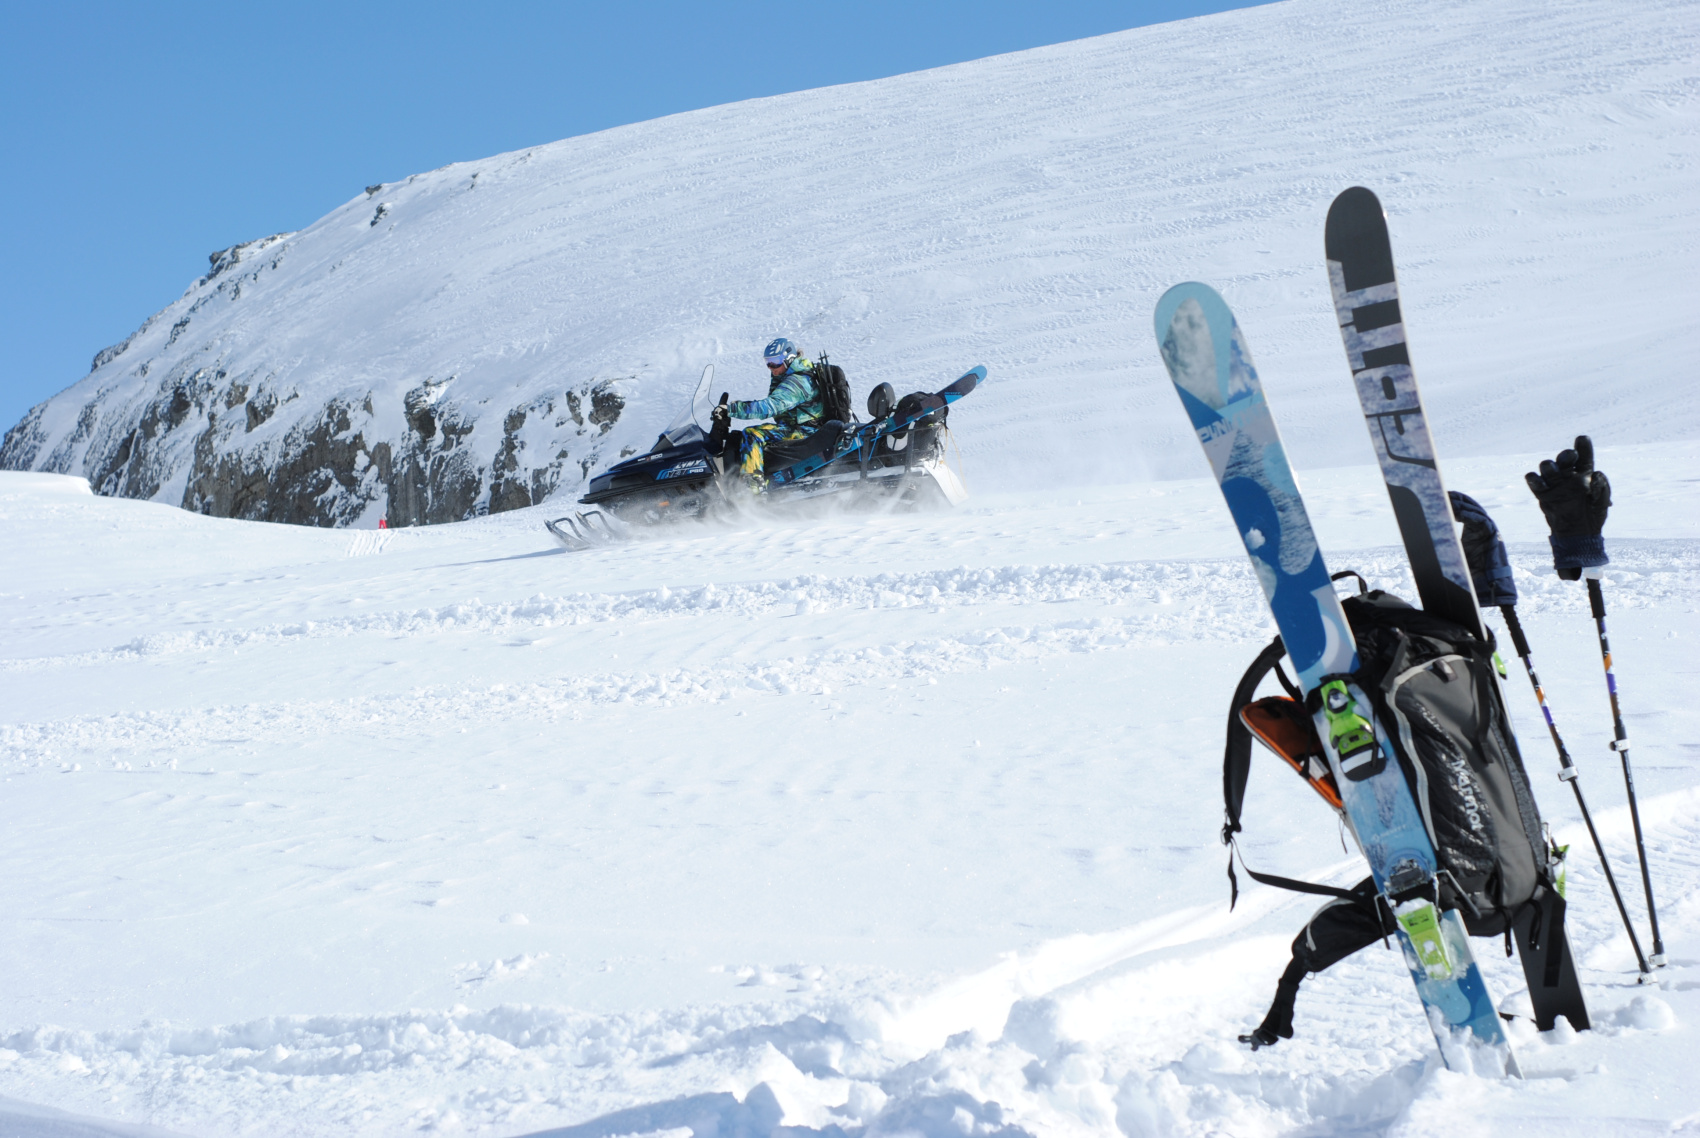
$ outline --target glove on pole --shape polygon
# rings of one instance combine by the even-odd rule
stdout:
[[[1539,473],[1529,472],[1525,477],[1549,524],[1555,570],[1563,580],[1576,580],[1586,576],[1591,609],[1597,628],[1614,722],[1615,737],[1612,747],[1618,753],[1622,764],[1653,940],[1652,966],[1659,967],[1665,963],[1628,752],[1628,739],[1621,715],[1605,623],[1605,606],[1599,580],[1601,567],[1609,563],[1601,534],[1611,503],[1610,485],[1604,473],[1594,469],[1594,451],[1590,437],[1576,436],[1574,447],[1560,452],[1555,459],[1541,462]]]
[[[1561,737],[1532,661],[1532,654],[1515,609],[1517,594],[1504,544],[1491,517],[1475,500],[1455,490],[1449,494],[1453,516],[1463,525],[1462,542],[1480,607],[1499,607],[1515,649],[1523,663],[1561,763],[1560,780],[1570,784],[1627,933],[1643,977],[1651,972],[1593,821],[1580,784],[1578,772]]]
[[[1577,436],[1574,448],[1561,451],[1555,459],[1541,462],[1539,473],[1529,472],[1524,478],[1536,497],[1551,530],[1549,539],[1558,576],[1567,580],[1578,580],[1585,568],[1597,568],[1609,563],[1601,533],[1611,502],[1610,484],[1603,473],[1594,469],[1594,450],[1589,436]]]

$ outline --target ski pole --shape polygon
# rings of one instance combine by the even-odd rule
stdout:
[[[1621,714],[1605,621],[1605,607],[1598,568],[1584,569],[1592,614],[1598,630],[1602,658],[1614,723],[1615,738],[1611,746],[1619,755],[1625,780],[1632,823],[1648,909],[1653,941],[1652,965],[1659,968],[1666,964],[1664,949],[1658,925],[1633,778],[1628,756],[1629,742]]]
[[[1504,604],[1499,607],[1516,650],[1523,663],[1558,754],[1561,766],[1558,778],[1570,785],[1598,856],[1607,882],[1632,945],[1642,977],[1650,976],[1650,969],[1593,821],[1579,781],[1579,774],[1565,746],[1545,697],[1543,688],[1532,663],[1532,654],[1513,604]]]

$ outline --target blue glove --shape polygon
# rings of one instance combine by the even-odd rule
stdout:
[[[1518,598],[1506,550],[1496,525],[1482,507],[1472,498],[1455,490],[1449,493],[1452,512],[1456,520],[1463,524],[1462,544],[1479,606],[1485,608],[1514,605]]]

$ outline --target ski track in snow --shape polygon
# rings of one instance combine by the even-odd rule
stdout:
[[[642,622],[713,615],[743,621],[834,615],[845,610],[973,609],[976,628],[959,636],[894,642],[815,655],[656,673],[597,673],[479,689],[434,689],[400,695],[296,704],[253,704],[183,712],[143,712],[42,723],[0,725],[0,764],[32,765],[112,751],[117,764],[131,751],[161,751],[251,732],[372,730],[518,716],[547,720],[574,716],[576,705],[631,702],[668,704],[727,700],[747,693],[830,694],[834,688],[979,669],[1066,653],[1121,649],[1154,650],[1182,641],[1250,642],[1274,635],[1261,593],[1243,558],[1232,561],[964,569],[845,578],[812,575],[775,582],[555,598],[540,594],[518,603],[465,603],[401,613],[384,613],[256,629],[150,635],[103,653],[0,661],[0,671],[36,671],[246,647],[311,638],[380,635],[391,638],[450,632],[521,634],[594,622]],[[1633,610],[1693,599],[1700,547],[1688,542],[1621,542],[1607,576],[1614,610]],[[1518,572],[1522,615],[1583,611],[1586,598],[1548,573]],[[1375,550],[1351,563],[1377,587],[1410,597],[1415,589],[1401,552]],[[1075,602],[1147,610],[1137,615],[1000,623],[1011,609]]]

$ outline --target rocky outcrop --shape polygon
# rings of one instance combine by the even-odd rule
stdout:
[[[689,371],[640,362],[616,374],[593,362],[576,375],[562,353],[584,350],[582,306],[535,294],[522,305],[506,299],[513,257],[529,258],[523,242],[485,243],[483,214],[462,197],[477,188],[479,210],[507,217],[534,174],[530,152],[508,157],[495,169],[449,167],[367,190],[308,229],[241,243],[210,253],[205,274],[124,340],[95,353],[88,377],[27,413],[0,441],[0,467],[84,475],[99,494],[149,499],[214,516],[324,526],[433,524],[533,506],[560,494],[574,497],[596,468],[654,438],[652,418],[673,410]],[[646,360],[658,349],[631,344],[615,352],[591,338],[598,359]],[[633,401],[658,374],[668,389],[633,417]],[[516,335],[506,322],[518,316],[533,321],[532,329]]]
[[[199,315],[211,304],[231,304],[288,253],[287,233],[213,252],[207,274],[193,284],[179,303],[150,318],[131,337],[96,354],[84,401],[67,425],[65,396],[35,406],[0,441],[0,468],[82,473],[98,494],[164,500],[212,516],[323,526],[372,524],[378,516],[394,527],[453,521],[538,504],[555,492],[569,473],[579,483],[601,462],[605,439],[621,420],[633,376],[579,382],[497,412],[457,375],[416,383],[395,401],[375,391],[341,392],[313,403],[303,395],[305,376],[283,383],[274,369],[250,366],[239,373],[218,340],[194,343]]]
[[[296,388],[280,388],[268,377],[232,376],[216,362],[163,378],[139,404],[116,406],[97,396],[81,408],[73,428],[40,463],[45,403],[32,409],[0,443],[0,468],[84,472],[96,492],[110,496],[157,498],[180,476],[182,495],[167,497],[189,510],[214,516],[321,526],[346,526],[381,515],[392,528],[452,521],[543,503],[560,486],[568,470],[581,481],[601,461],[603,437],[618,423],[626,402],[613,380],[597,381],[510,409],[501,418],[492,458],[482,461],[471,443],[498,418],[450,397],[453,380],[425,382],[407,392],[401,403],[402,430],[383,422],[373,395],[338,397],[293,416],[285,429],[265,429],[302,400]]]
[[[322,526],[350,525],[376,508],[391,528],[445,522],[539,504],[558,487],[572,450],[564,445],[536,455],[524,428],[536,423],[552,438],[562,428],[575,423],[581,433],[597,439],[616,423],[625,402],[608,380],[507,411],[493,462],[481,463],[468,443],[481,424],[466,408],[444,396],[452,381],[429,381],[409,391],[402,401],[406,430],[398,443],[385,438],[370,393],[360,400],[337,398],[295,424],[279,439],[248,447],[241,441],[297,396],[259,384],[250,397],[248,383],[231,383],[195,438],[192,463],[181,503],[186,509],[215,516]],[[144,415],[144,423],[181,425],[195,406],[192,386]],[[116,466],[127,476],[138,452],[114,455]],[[583,477],[600,452],[593,446],[577,470]],[[557,404],[571,408],[588,407],[595,418],[571,411],[556,417]],[[117,492],[131,485],[125,482],[102,482],[102,492]]]

